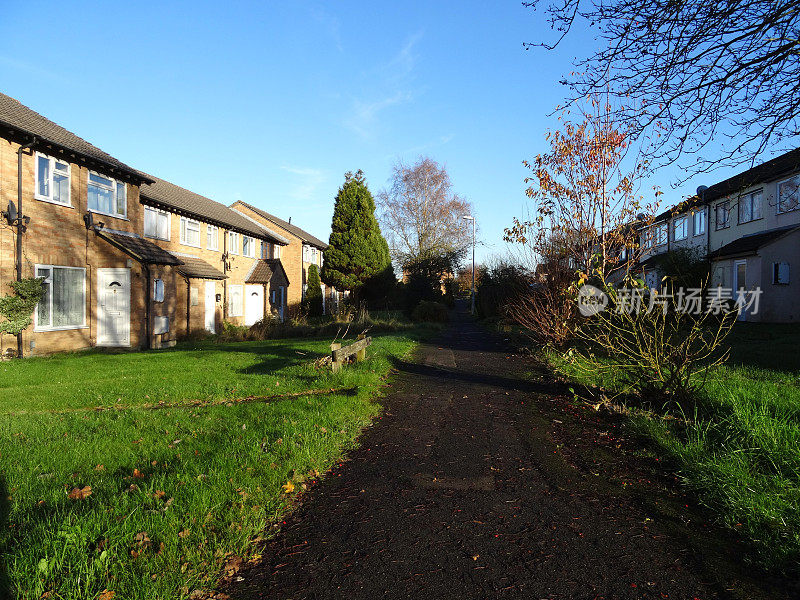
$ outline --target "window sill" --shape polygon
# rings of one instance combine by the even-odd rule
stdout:
[[[120,220],[129,221],[128,217],[105,212],[89,208],[88,211],[89,212],[96,214],[113,218]]]
[[[50,332],[61,331],[76,330],[87,329],[90,327],[87,325],[80,325],[78,326],[73,326],[51,327],[35,327],[33,332]]]
[[[200,249],[202,249],[201,245],[197,244],[198,245],[188,243],[184,241],[181,241],[180,244],[184,246]]]
[[[155,236],[144,234],[145,238],[154,240],[163,241],[169,242],[171,240],[168,238],[162,238]]]
[[[36,195],[34,195],[34,199],[43,202],[67,208],[75,208],[69,203],[63,203],[59,202],[47,197]]]
[[[759,221],[763,220],[763,216],[758,218],[757,218],[746,221],[740,221],[739,220],[738,225],[742,225]]]

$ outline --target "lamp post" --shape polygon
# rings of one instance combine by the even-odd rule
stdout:
[[[472,238],[472,278],[471,301],[471,314],[474,315],[475,313],[475,245],[476,241],[475,236],[475,231],[476,221],[474,216],[468,215],[464,215],[463,219],[467,220],[472,221],[473,234]]]

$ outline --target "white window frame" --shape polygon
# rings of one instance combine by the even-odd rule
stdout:
[[[730,208],[729,201],[724,201],[716,204],[714,208],[715,212],[715,230],[719,230],[726,229],[730,227]],[[719,209],[724,207],[726,218],[724,224],[720,225],[719,214]]]
[[[207,228],[206,243],[208,250],[217,251],[219,250],[219,227],[215,226],[216,225],[207,224]],[[213,239],[213,244],[209,244],[209,239]]]
[[[127,184],[124,182],[99,172],[90,170],[87,180],[87,210],[93,213],[127,220]],[[88,206],[89,198],[89,186],[95,186],[106,189],[110,189],[113,193],[113,203],[115,207],[119,204],[117,195],[118,193],[119,185],[123,186],[125,196],[123,204],[124,212],[120,213],[111,212],[107,212],[92,208]],[[112,182],[110,187],[103,184],[91,181],[92,174]]]
[[[164,302],[165,294],[165,288],[163,279],[155,278],[153,281],[153,302]]]
[[[684,240],[688,238],[688,216],[685,215],[680,217],[675,218],[673,222],[673,241],[680,241]],[[681,230],[681,235],[679,238],[679,227]]]
[[[40,152],[35,152],[34,185],[34,198],[38,200],[58,205],[59,206],[72,207],[71,200],[71,166],[69,162],[64,160],[60,160]],[[57,162],[67,164],[66,172],[61,172],[62,175],[66,175],[67,179],[67,183],[68,197],[66,202],[53,199],[54,183],[54,178],[56,173],[55,164]],[[49,195],[41,195],[39,189],[39,158],[47,159],[49,164],[48,168],[49,172],[48,183],[48,187]]]
[[[55,327],[51,325],[43,325],[39,323],[38,312],[38,304],[34,311],[34,332],[54,331],[58,331],[87,328],[86,319],[86,304],[87,298],[86,289],[86,269],[83,267],[74,267],[58,265],[44,264],[34,264],[34,274],[37,274],[40,268],[47,268],[51,270],[51,278],[53,269],[69,269],[83,271],[83,305],[82,312],[83,318],[81,324],[77,325],[70,325]],[[50,317],[50,321],[52,324],[53,312],[53,294],[51,288],[49,297],[50,307],[49,313]]]
[[[707,225],[706,220],[706,212],[705,208],[702,210],[693,212],[693,232],[694,236],[705,234]],[[700,225],[698,227],[698,220]]]
[[[171,235],[171,212],[145,205],[144,209],[143,232],[145,237],[166,241],[170,241]],[[155,212],[157,217],[166,216],[167,220],[167,225],[166,229],[167,233],[166,237],[160,237],[158,234],[158,221],[156,221],[156,235],[151,235],[146,232],[147,214],[148,210],[149,211]]]
[[[186,217],[180,217],[179,236],[181,245],[184,245],[197,248],[201,248],[201,237],[200,233],[201,229],[201,223],[197,220]],[[197,225],[197,244],[189,243],[187,240],[186,231],[190,223]]]
[[[227,250],[229,254],[236,255],[240,255],[239,242],[239,236],[238,232],[228,231],[227,234],[228,246]]]
[[[229,291],[228,316],[233,317],[240,317],[244,316],[244,286],[240,284],[229,284]],[[233,292],[234,288],[238,288],[240,292],[241,306],[238,313],[234,311],[233,296]]]
[[[779,214],[791,212],[800,208],[800,174],[796,174],[793,176],[782,180],[778,182],[776,187],[777,209],[777,214]],[[790,208],[786,209],[782,209],[781,194],[781,185],[794,180],[798,188],[798,196],[794,205]]]
[[[738,203],[738,224],[748,223],[753,221],[760,220],[763,216],[762,204],[763,202],[763,190],[760,189],[740,195]],[[744,201],[747,201],[749,205],[751,218],[744,220],[742,218],[742,209]],[[753,199],[757,194],[759,199],[757,204],[753,202]],[[758,216],[756,216],[756,205],[757,207]]]
[[[242,235],[242,254],[244,257],[255,258],[255,250],[256,238],[246,235]],[[246,245],[250,249],[245,250]]]
[[[280,259],[281,257],[281,252],[282,246],[281,246],[276,243],[272,243],[272,257],[270,258]]]
[[[654,243],[655,247],[662,246],[667,244],[669,239],[669,227],[668,223],[662,223],[654,226]]]

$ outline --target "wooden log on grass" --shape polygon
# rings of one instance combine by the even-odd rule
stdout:
[[[371,337],[367,337],[362,334],[358,336],[357,341],[343,348],[341,343],[331,343],[331,361],[333,372],[337,372],[349,357],[355,355],[356,362],[360,362],[366,359],[366,349],[371,343]]]

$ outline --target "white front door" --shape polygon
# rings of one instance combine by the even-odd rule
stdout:
[[[216,283],[213,281],[205,281],[205,298],[204,302],[205,306],[205,329],[211,333],[215,333],[216,309]]]
[[[264,289],[263,285],[245,285],[245,307],[244,324],[249,327],[264,318]]]
[[[97,338],[97,346],[130,346],[130,269],[124,268],[110,268],[106,269],[98,269]]]
[[[734,302],[736,302],[738,295],[738,291],[746,289],[746,268],[747,260],[738,260],[734,261],[733,270],[733,286],[732,293]],[[742,309],[737,316],[738,320],[742,321],[746,321],[746,312]]]

